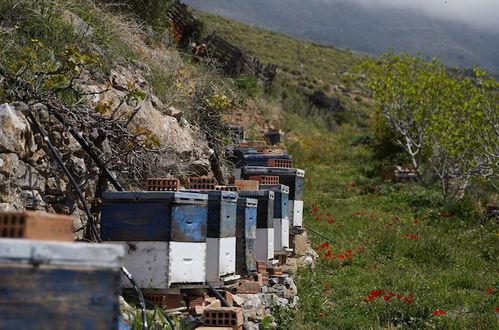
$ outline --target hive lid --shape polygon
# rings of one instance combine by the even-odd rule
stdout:
[[[259,187],[260,190],[267,190],[281,193],[285,193],[289,194],[289,188],[287,185],[279,184],[260,184]]]
[[[257,190],[259,191],[253,190],[240,190],[239,192],[239,196],[242,197],[255,198],[259,200],[263,200],[267,199],[272,200],[274,199],[275,195],[273,191],[263,190]]]
[[[114,268],[122,266],[122,262],[124,255],[124,248],[120,245],[88,243],[60,242],[17,239],[0,239],[0,263],[42,264],[49,265],[91,267]]]
[[[287,176],[291,176],[304,177],[305,173],[304,169],[290,168],[271,167],[249,166],[245,166],[244,171],[245,175],[266,175]]]
[[[188,192],[158,191],[147,191],[143,192],[107,192],[103,193],[103,203],[110,202],[166,202],[184,202],[207,203],[208,198],[206,195],[192,192]]]
[[[258,200],[256,199],[243,197],[239,197],[237,201],[237,205],[240,206],[245,207],[249,207],[256,208],[258,205]]]
[[[191,193],[201,194],[205,196],[206,196],[209,201],[225,201],[236,202],[238,197],[238,193],[236,192],[229,191],[213,190],[182,190],[182,192]]]

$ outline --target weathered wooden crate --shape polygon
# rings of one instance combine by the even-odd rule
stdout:
[[[180,186],[179,180],[177,179],[161,178],[147,178],[146,183],[146,190],[149,191],[178,191]]]
[[[257,260],[262,260],[266,261],[274,259],[274,228],[257,228],[256,233],[256,250]]]
[[[254,176],[279,176],[279,183],[289,186],[290,191],[289,200],[303,200],[304,185],[304,181],[305,171],[301,169],[291,168],[263,167],[253,166],[245,166],[243,169],[243,177],[248,178]]]
[[[274,185],[260,185],[258,189],[263,190],[274,191],[274,207],[273,218],[278,218],[289,219],[289,187],[285,185],[279,184]]]
[[[213,191],[191,190],[184,190],[187,192],[197,192],[208,196],[208,214],[207,237],[212,238],[216,238],[235,237],[236,227],[237,199],[238,195],[236,192],[224,191]]]
[[[179,192],[105,192],[103,196],[103,203],[101,211],[101,235],[103,240],[120,241],[157,241],[202,242],[206,240],[207,230],[208,206],[207,196],[203,194]]]
[[[226,237],[224,238],[208,238],[207,241],[206,272],[206,281],[212,283],[218,283],[224,280],[224,277],[235,274],[236,266],[236,237]]]
[[[292,161],[292,156],[288,154],[274,154],[254,153],[243,153],[242,158],[242,162],[244,166],[268,166],[269,160],[274,160],[288,163]]]
[[[289,203],[289,216],[290,224],[294,227],[302,227],[303,217],[303,201],[301,201],[295,200],[297,201],[290,200]]]
[[[0,329],[118,329],[120,282],[120,269],[123,257],[123,248],[107,244],[74,243],[41,241],[18,239],[0,239]]]
[[[238,274],[245,274],[251,272],[256,271],[256,224],[258,200],[249,198],[239,197],[237,203],[237,215],[236,238],[236,270]]]
[[[0,212],[0,238],[20,238],[40,240],[65,241],[73,241],[74,229],[74,222],[71,216],[55,214],[51,214],[43,212],[24,211],[22,212]]]
[[[239,196],[242,197],[257,199],[258,200],[257,215],[257,228],[273,228],[274,201],[275,195],[273,191],[266,191],[260,190],[256,191],[250,190],[239,190]]]
[[[165,290],[177,285],[184,284],[204,284],[206,273],[206,250],[207,246],[206,242],[187,242],[148,241],[144,242],[112,242],[115,244],[125,247],[126,252],[124,259],[125,266],[133,275],[135,280],[140,288],[144,289]],[[128,289],[131,285],[127,281],[123,283]]]

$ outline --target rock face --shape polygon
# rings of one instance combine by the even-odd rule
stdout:
[[[34,132],[25,114],[29,111],[35,111],[50,140],[58,150],[64,162],[74,176],[89,204],[94,200],[97,189],[99,170],[81,147],[64,126],[49,116],[44,105],[36,105],[30,110],[24,103],[0,104],[0,210],[20,210],[29,209],[68,214],[75,216],[75,227],[79,228],[87,222],[83,208],[66,176],[57,164],[46,144],[40,135]],[[118,66],[110,73],[109,80],[112,86],[104,93],[90,96],[87,100],[91,106],[106,102],[116,105],[134,88],[144,92],[145,98],[141,98],[136,102],[125,102],[119,110],[119,115],[131,117],[130,124],[127,128],[130,132],[140,129],[148,131],[158,139],[161,151],[156,158],[152,168],[160,173],[169,173],[173,167],[176,172],[171,174],[191,174],[204,175],[210,172],[210,164],[209,159],[213,152],[208,146],[204,133],[187,122],[181,110],[166,106],[154,95],[151,87],[137,68]],[[106,139],[95,143],[100,134],[95,129],[90,129],[84,135],[99,153],[104,156],[112,152]],[[90,91],[98,91],[108,88],[103,84],[90,84],[82,86]],[[68,16],[79,30],[85,28],[74,17]],[[142,189],[144,186],[138,185],[129,189]],[[87,84],[92,79],[84,79]],[[155,173],[145,173],[154,177]]]

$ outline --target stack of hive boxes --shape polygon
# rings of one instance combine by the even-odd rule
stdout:
[[[176,284],[204,284],[206,275],[206,265],[208,202],[207,195],[194,193],[162,191],[152,191],[148,192],[108,192],[103,194],[103,203],[101,213],[101,236],[104,241],[113,241],[126,247],[126,252],[124,262],[126,266],[134,276],[139,287],[153,292],[167,289]]]

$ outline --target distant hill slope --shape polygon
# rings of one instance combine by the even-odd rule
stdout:
[[[408,10],[366,7],[344,0],[325,1],[321,0],[311,0],[305,1],[289,0],[185,0],[185,2],[200,10],[224,16],[249,24],[271,29],[297,37],[356,51],[378,54],[393,46],[398,51],[421,51],[428,59],[436,55],[448,66],[471,66],[476,65],[494,73],[499,73],[499,34],[480,30],[460,23],[436,19],[417,12]]]
[[[237,21],[220,16],[196,11],[196,15],[205,23],[205,35],[214,32],[266,63],[270,62],[276,64],[283,73],[287,84],[298,85],[309,90],[318,89],[327,90],[331,88],[331,83],[342,84],[343,80],[343,74],[351,69],[354,64],[361,58],[353,52],[288,36],[284,34],[261,28],[241,23]]]

